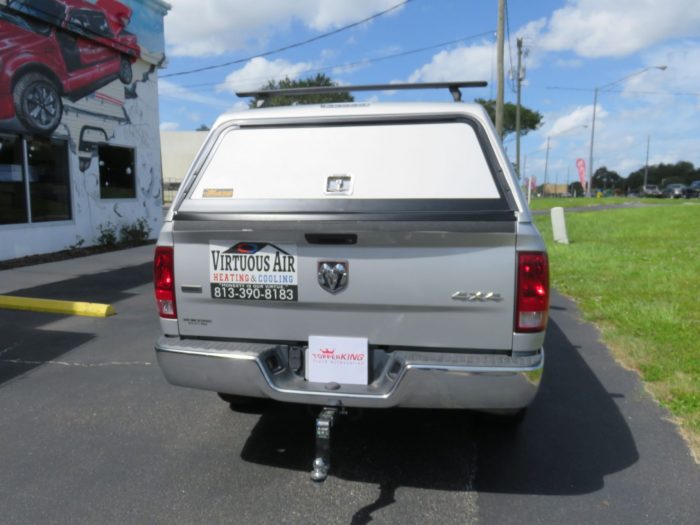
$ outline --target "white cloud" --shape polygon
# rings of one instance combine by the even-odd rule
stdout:
[[[585,106],[579,106],[564,115],[557,117],[544,133],[546,136],[554,137],[565,134],[570,132],[583,131],[585,126],[591,126],[593,104]],[[608,116],[608,112],[598,103],[596,110],[596,120],[597,124]]]
[[[242,100],[238,100],[235,104],[228,109],[228,112],[237,112],[244,111],[250,109],[248,103],[248,101]]]
[[[291,63],[282,59],[278,59],[270,61],[262,57],[258,57],[248,61],[244,67],[233,72],[228,75],[223,83],[216,87],[218,92],[229,92],[233,93],[244,90],[255,90],[267,84],[268,80],[275,79],[283,79],[288,76],[291,79],[296,79],[303,73],[313,68],[314,64],[307,62]]]
[[[408,82],[436,82],[458,80],[484,80],[490,78],[495,52],[495,44],[488,42],[465,47],[460,47],[449,51],[445,50],[433,56],[431,61],[413,72],[409,77]]]
[[[196,93],[180,86],[166,79],[158,79],[158,92],[160,97],[181,100],[192,103],[205,105],[215,107],[224,108],[228,106],[227,102],[217,97]]]
[[[656,0],[570,0],[565,7],[558,9],[553,13],[545,27],[541,27],[536,44],[547,51],[572,50],[582,57],[619,57],[629,55],[669,38],[693,37],[700,35],[700,11],[697,0],[665,0],[662,4]],[[532,29],[532,23],[524,27]],[[541,25],[541,20],[534,23]]]
[[[568,69],[573,69],[581,67],[583,65],[583,61],[579,59],[560,59],[555,60],[555,66]]]
[[[178,129],[179,127],[179,123],[175,122],[161,122],[159,127],[160,131],[174,131]]]
[[[254,45],[261,46],[273,32],[283,31],[296,21],[315,31],[325,31],[354,22],[395,5],[398,0],[365,0],[358,2],[331,0],[303,0],[285,1],[259,0],[255,2],[244,0],[170,0],[173,8],[165,19],[165,30],[168,52],[174,56],[212,56]],[[397,9],[390,14],[401,11]]]

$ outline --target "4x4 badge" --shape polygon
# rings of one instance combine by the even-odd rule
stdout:
[[[480,291],[474,292],[467,292],[459,291],[452,294],[451,299],[472,302],[476,301],[478,302],[493,301],[498,302],[504,300],[500,293],[490,292],[484,292]]]
[[[322,288],[331,293],[336,293],[346,288],[349,277],[349,265],[347,261],[318,261],[317,274],[319,284]]]

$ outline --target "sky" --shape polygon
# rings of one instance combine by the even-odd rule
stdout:
[[[488,87],[465,91],[464,100],[495,97],[497,0],[372,0],[169,0],[172,7],[165,20],[167,66],[159,72],[160,124],[162,130],[193,130],[203,124],[210,126],[221,112],[246,110],[248,99],[237,98],[235,91],[261,88],[269,79],[303,78],[323,72],[342,85],[467,80],[487,80]],[[594,88],[599,87],[595,129],[594,169],[604,166],[624,176],[644,166],[649,141],[649,164],[674,163],[685,159],[700,167],[700,13],[696,0],[511,0],[507,2],[505,101],[515,102],[516,38],[523,37],[525,78],[522,88],[522,104],[543,114],[543,126],[521,138],[521,164],[525,176],[534,176],[542,184],[549,136],[548,183],[576,180],[576,158],[589,159]],[[355,93],[355,100],[375,102],[452,100],[447,91]],[[515,142],[510,135],[503,143],[515,163]],[[312,39],[309,43],[261,57],[255,56]],[[347,29],[343,28],[389,9],[385,14]],[[192,69],[230,64],[188,74]]]

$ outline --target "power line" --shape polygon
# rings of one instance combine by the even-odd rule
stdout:
[[[330,70],[337,68],[361,66],[378,62],[410,55],[473,39],[493,34],[493,30],[490,30],[448,41],[396,53],[361,60],[353,62],[349,62],[312,69],[306,71],[303,73],[315,73]],[[185,85],[179,86],[184,88],[203,87],[207,87],[221,84],[221,82],[210,82],[208,83],[202,83]],[[261,77],[256,79],[250,79],[250,83],[259,80],[263,82],[270,80],[269,77]]]
[[[168,78],[176,76],[181,76],[210,70],[246,62],[255,58],[265,57],[305,45],[337,34],[360,25],[389,13],[407,4],[414,0],[405,0],[387,9],[355,22],[326,33],[298,42],[258,54],[235,60],[222,63],[184,71],[161,75],[160,78]]]

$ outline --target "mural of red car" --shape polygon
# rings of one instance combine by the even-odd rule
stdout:
[[[131,9],[115,0],[9,0],[6,6],[0,6],[0,120],[16,117],[20,124],[30,132],[37,134],[51,134],[61,122],[63,110],[62,96],[75,101],[118,79],[126,85],[132,82],[132,64],[140,55],[137,37],[125,30],[131,15]]]

